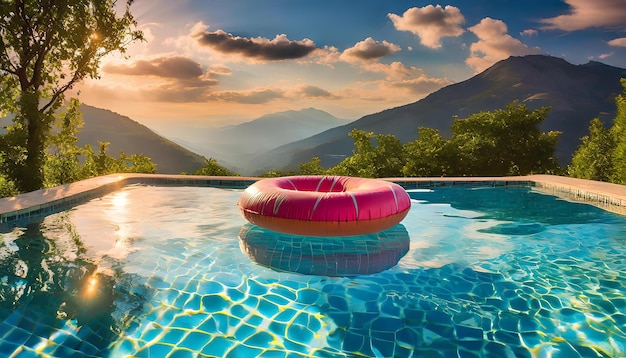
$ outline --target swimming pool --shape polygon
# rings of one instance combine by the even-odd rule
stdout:
[[[0,248],[0,352],[12,352],[19,356],[95,356],[182,357],[195,355],[241,357],[369,356],[464,357],[548,356],[573,357],[624,356],[626,352],[626,218],[588,205],[570,202],[523,187],[450,187],[409,191],[414,203],[405,221],[377,237],[327,239],[281,235],[248,225],[235,208],[241,190],[188,187],[161,187],[133,185],[45,218],[39,222],[3,233]]]

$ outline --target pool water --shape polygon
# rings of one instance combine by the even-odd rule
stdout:
[[[403,223],[382,233],[357,237],[321,238],[277,234],[246,223],[235,206],[241,191],[210,188],[131,186],[61,213],[51,215],[26,227],[4,230],[0,244],[0,351],[19,357],[43,356],[74,357],[190,357],[195,356],[242,357],[608,357],[626,356],[626,218],[588,205],[569,202],[525,188],[513,187],[442,188],[410,191],[413,207]]]

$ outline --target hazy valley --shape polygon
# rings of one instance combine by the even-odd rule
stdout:
[[[326,112],[312,108],[299,110],[293,110],[268,114],[251,121],[236,125],[221,127],[191,127],[179,126],[167,130],[167,134],[163,134],[176,143],[186,148],[204,156],[218,159],[221,164],[241,173],[249,173],[254,166],[250,160],[260,154],[293,142],[299,141],[332,128],[349,123],[348,120],[337,118]]]

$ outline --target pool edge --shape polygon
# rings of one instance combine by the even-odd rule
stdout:
[[[126,174],[114,174],[92,178],[52,188],[43,189],[6,198],[0,198],[0,224],[8,225],[20,223],[66,209],[85,201],[134,184],[169,186],[192,186],[242,189],[262,178],[254,177],[211,176],[148,174]],[[528,176],[494,177],[406,178],[402,177],[381,179],[398,183],[407,189],[422,188],[432,188],[450,186],[531,186],[542,192],[558,196],[565,199],[588,203],[615,213],[626,215],[626,186],[609,183],[550,175],[532,175]]]

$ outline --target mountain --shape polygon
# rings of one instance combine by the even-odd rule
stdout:
[[[157,164],[157,173],[168,174],[179,174],[183,172],[192,173],[201,168],[205,162],[204,157],[197,154],[157,134],[147,127],[129,118],[105,109],[96,108],[82,103],[79,108],[83,115],[84,126],[78,134],[78,146],[83,147],[88,143],[96,153],[99,149],[99,141],[110,142],[107,154],[116,157],[123,151],[128,155],[137,154],[143,154],[151,158],[153,162]],[[13,115],[0,118],[1,133],[6,132],[3,128],[11,123]]]
[[[250,158],[261,152],[265,152],[286,144],[303,139],[348,122],[344,119],[339,119],[324,111],[312,108],[293,110],[268,114],[248,122],[236,125],[216,128],[178,128],[173,132],[168,130],[172,135],[168,137],[177,143],[204,156],[219,159],[220,163],[236,170],[241,169],[245,170],[250,164]]]
[[[331,167],[353,152],[353,141],[347,134],[354,128],[381,134],[393,134],[404,143],[416,139],[419,126],[438,129],[442,135],[449,136],[454,116],[465,118],[475,113],[503,108],[513,100],[524,103],[530,110],[549,105],[551,110],[541,127],[543,131],[557,130],[562,132],[555,153],[562,165],[568,164],[576,147],[580,144],[580,137],[587,135],[590,120],[598,116],[608,127],[615,116],[615,96],[623,91],[619,79],[626,76],[626,70],[593,61],[583,65],[574,65],[560,58],[541,55],[531,55],[520,57],[510,57],[495,64],[483,72],[465,81],[447,86],[416,102],[365,116],[351,123],[327,130],[314,136],[282,146],[256,156],[249,161],[255,165],[251,169],[257,173],[273,168],[297,168],[298,164],[309,161],[314,156],[320,157],[322,166]]]
[[[81,104],[80,109],[83,114],[84,125],[78,135],[79,141],[79,146],[90,145],[97,151],[99,147],[98,141],[110,142],[108,153],[116,158],[122,149],[127,155],[136,154],[143,154],[151,158],[153,162],[157,164],[157,173],[170,174],[178,174],[182,172],[193,173],[204,165],[204,157],[193,152],[157,134],[147,127],[129,118],[111,111]]]

